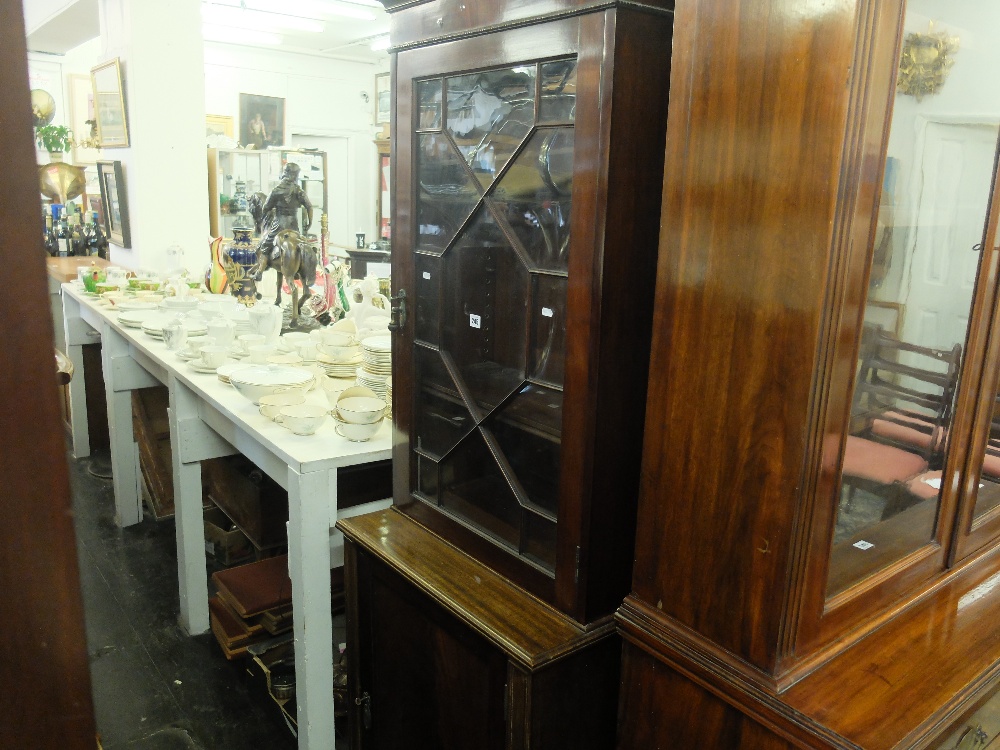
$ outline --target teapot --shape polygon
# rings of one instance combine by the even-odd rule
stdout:
[[[265,336],[265,343],[270,344],[276,343],[280,334],[283,318],[281,309],[273,305],[257,304],[249,309],[250,332]]]
[[[214,340],[216,344],[223,346],[230,346],[234,341],[236,327],[234,323],[221,314],[207,322],[208,337]]]

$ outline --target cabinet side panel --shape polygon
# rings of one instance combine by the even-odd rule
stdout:
[[[670,750],[674,748],[725,748],[729,750],[789,750],[794,746],[640,649],[626,643],[623,657],[622,692],[619,713],[617,750]]]
[[[612,635],[573,654],[538,672],[532,677],[531,698],[532,748],[568,748],[602,750],[613,746],[615,736],[616,712],[621,661],[621,639],[616,635]]]
[[[810,395],[820,333],[848,101],[849,72],[854,50],[854,1],[810,8],[765,0],[679,6],[676,14],[653,339],[633,591],[642,599],[757,667],[770,670],[776,661],[792,527],[799,498],[809,426]]]
[[[600,310],[600,338],[591,345],[592,357],[596,351],[599,383],[592,454],[594,465],[588,535],[582,546],[587,552],[581,571],[588,601],[584,621],[593,621],[619,606],[629,587],[633,557],[630,553],[635,537],[635,511],[642,447],[641,430],[645,406],[659,226],[663,149],[665,138],[670,70],[672,16],[620,10],[616,14],[614,45],[615,60],[610,107],[610,130],[606,206],[602,240],[596,261],[603,265],[595,291],[594,308]]]

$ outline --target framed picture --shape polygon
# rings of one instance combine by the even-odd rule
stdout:
[[[284,144],[285,113],[285,100],[280,98],[240,93],[240,134],[239,141],[245,148],[264,149],[270,146],[280,146]]]
[[[129,142],[121,69],[119,59],[115,59],[92,68],[91,73],[99,147],[104,148],[129,147]]]
[[[99,156],[97,125],[94,102],[94,94],[91,81],[84,75],[69,75],[70,111],[71,128],[73,132],[74,142],[72,153],[74,164],[95,164]],[[93,144],[86,146],[78,144]]]
[[[122,162],[118,161],[98,161],[97,165],[103,209],[105,230],[109,240],[125,248],[130,248],[130,234],[127,197]]]
[[[214,115],[206,115],[206,136],[219,135],[232,138],[234,134],[234,124],[232,116]]]
[[[391,100],[390,73],[377,74],[375,78],[376,83],[375,87],[376,93],[376,124],[390,123]]]

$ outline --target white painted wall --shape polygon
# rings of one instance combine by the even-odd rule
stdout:
[[[45,23],[62,12],[78,0],[23,0],[22,4],[23,8],[26,31],[29,34],[36,30]]]
[[[331,216],[331,243],[354,247],[354,233],[360,230],[373,240],[376,236],[375,215],[377,176],[377,152],[373,140],[378,129],[374,124],[374,80],[377,73],[384,72],[386,66],[309,56],[301,54],[209,42],[205,46],[205,105],[207,114],[233,116],[235,135],[239,134],[239,93],[285,98],[286,143],[295,147],[298,136],[324,136],[348,139],[348,161],[345,175],[335,172],[329,175],[331,183],[340,183],[328,189],[328,196],[346,195],[346,206],[328,200]]]

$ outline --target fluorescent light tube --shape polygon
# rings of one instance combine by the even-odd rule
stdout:
[[[226,42],[238,44],[255,44],[275,46],[281,45],[283,39],[282,35],[255,30],[235,28],[230,26],[220,26],[212,24],[203,24],[202,31],[203,38],[209,41]]]

